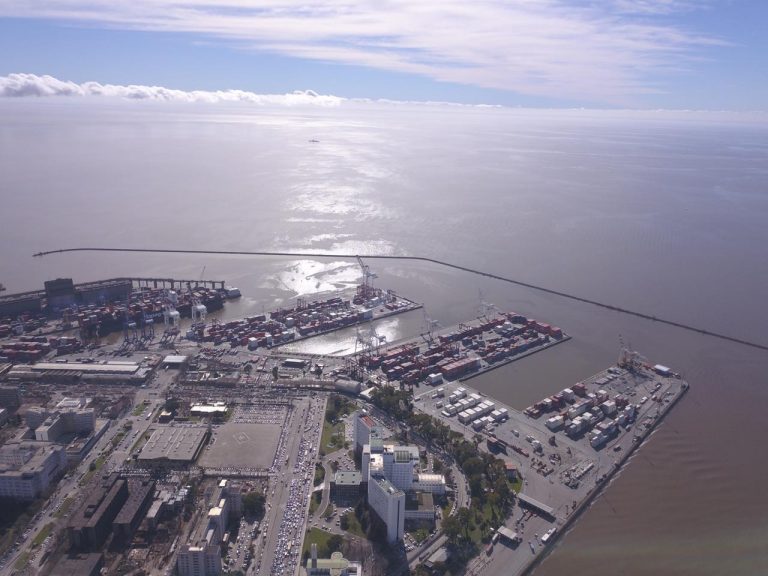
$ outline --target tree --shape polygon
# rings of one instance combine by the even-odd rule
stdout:
[[[343,537],[337,534],[333,534],[328,540],[326,546],[327,544],[328,553],[329,555],[336,551],[340,551],[343,544]]]
[[[461,532],[461,525],[458,520],[456,516],[449,516],[443,519],[442,525],[442,529],[446,537],[450,542],[454,544],[456,543]]]
[[[242,499],[243,510],[246,515],[260,516],[264,514],[265,500],[264,495],[257,491],[252,491],[245,495]]]
[[[464,507],[458,509],[456,516],[458,522],[460,526],[464,533],[465,538],[469,540],[469,532],[473,526],[471,518],[471,513],[469,509]]]

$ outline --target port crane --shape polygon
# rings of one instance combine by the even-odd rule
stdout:
[[[482,318],[489,321],[488,314],[493,311],[500,314],[501,312],[496,305],[485,300],[484,294],[481,288],[479,291],[479,314],[478,318]]]
[[[425,307],[422,308],[423,313],[424,327],[425,331],[420,334],[425,343],[428,347],[432,347],[434,344],[434,329],[442,327],[439,321],[432,319],[428,314]]]
[[[377,333],[372,321],[370,321],[367,329],[362,330],[358,327],[356,333],[356,344],[354,357],[359,355],[359,365],[368,366],[371,356],[378,354],[382,343],[386,341],[386,336]],[[357,348],[360,344],[360,349]]]
[[[633,350],[629,344],[625,342],[621,334],[619,334],[619,340],[620,348],[619,359],[617,365],[622,368],[624,368],[631,372],[634,372],[649,365],[649,360],[635,350]]]
[[[363,282],[358,288],[358,295],[362,298],[364,302],[376,297],[376,291],[374,290],[372,280],[378,277],[377,275],[371,271],[369,266],[365,264],[360,256],[355,256],[363,274]]]

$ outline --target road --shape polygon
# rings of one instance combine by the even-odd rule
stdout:
[[[267,497],[267,507],[260,534],[256,542],[256,556],[248,571],[248,575],[263,574],[284,574],[292,576],[297,567],[308,514],[309,493],[312,487],[314,476],[314,464],[319,443],[325,409],[326,396],[319,396],[296,404],[283,428],[284,441],[278,449],[278,465],[270,479]]]

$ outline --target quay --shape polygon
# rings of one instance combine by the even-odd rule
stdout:
[[[47,308],[52,308],[73,305],[93,305],[115,300],[124,300],[136,289],[150,288],[175,290],[185,288],[189,290],[197,287],[224,290],[225,280],[193,280],[146,277],[119,277],[75,284],[71,279],[61,278],[45,282],[44,289],[11,294],[3,294],[0,298],[0,317],[14,317],[24,314],[39,314],[45,312]]]
[[[470,562],[466,574],[527,575],[546,557],[555,542],[605,488],[612,477],[621,470],[631,455],[638,450],[671,409],[688,390],[688,383],[673,373],[635,362],[623,366],[614,366],[536,404],[550,406],[549,413],[532,416],[534,407],[521,411],[506,405],[458,381],[440,385],[439,392],[432,388],[421,390],[414,396],[414,408],[439,420],[468,437],[483,436],[479,448],[502,459],[523,482],[513,513],[499,530],[507,535],[489,554],[483,554]],[[476,420],[444,409],[468,398],[490,415]]]

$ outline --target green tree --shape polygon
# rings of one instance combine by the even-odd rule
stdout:
[[[245,495],[242,499],[243,510],[246,515],[251,515],[259,517],[263,515],[265,507],[265,499],[264,495],[257,491],[252,491]]]
[[[471,517],[471,513],[469,509],[464,507],[458,509],[456,516],[458,522],[460,526],[464,533],[465,538],[469,540],[469,531],[472,529],[473,525]]]
[[[456,544],[461,533],[461,525],[458,520],[456,516],[449,516],[443,519],[442,525],[442,529],[446,537],[451,543]]]
[[[340,551],[343,544],[343,537],[337,534],[332,534],[326,543],[329,555],[336,551]]]

